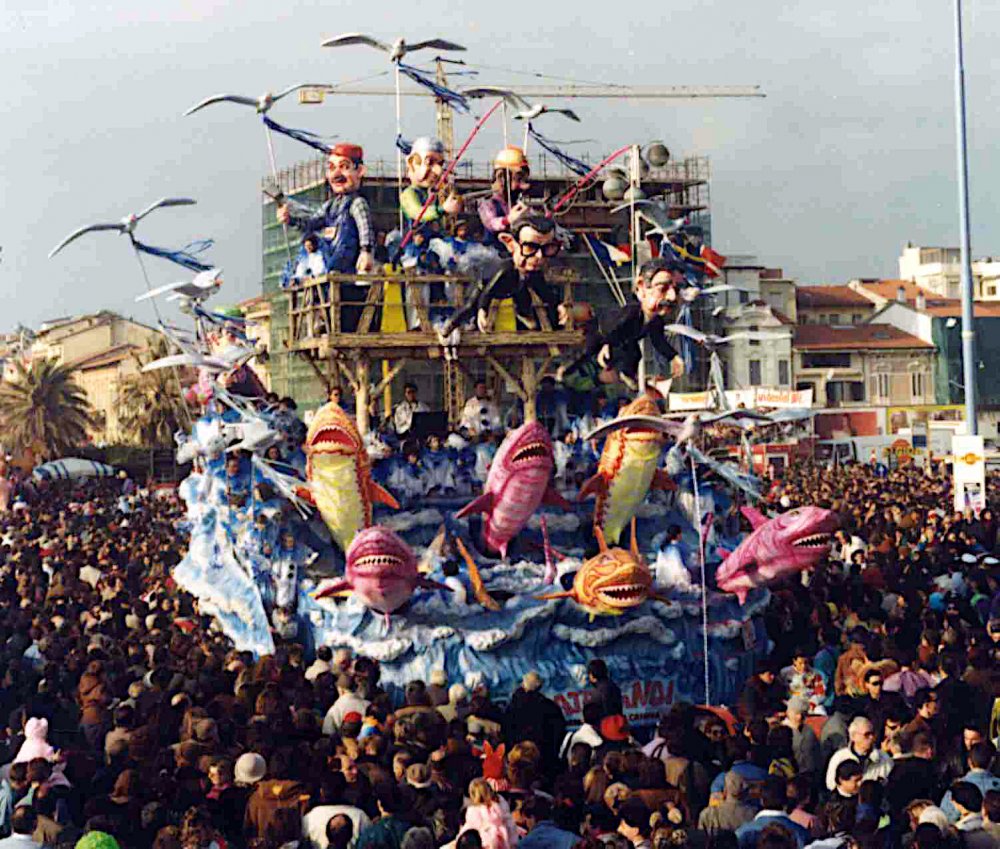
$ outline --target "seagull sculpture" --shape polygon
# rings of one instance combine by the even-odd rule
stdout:
[[[649,234],[658,234],[665,238],[690,223],[689,219],[685,217],[674,219],[670,217],[668,208],[663,204],[649,199],[640,199],[633,202],[637,214],[653,227]],[[633,203],[623,203],[612,209],[611,214],[632,208]]]
[[[222,286],[221,269],[213,268],[207,271],[198,273],[192,280],[172,283],[155,288],[139,296],[134,300],[138,302],[162,295],[167,294],[173,299],[184,298],[200,302],[206,299],[217,291]]]
[[[219,94],[208,97],[186,111],[185,116],[193,114],[208,106],[219,103],[233,103],[254,108],[258,114],[265,115],[279,101],[290,94],[305,88],[327,88],[327,84],[319,84],[297,83],[275,94],[271,92],[266,92],[257,98],[231,94]]]
[[[505,105],[517,110],[525,110],[530,108],[529,102],[512,90],[495,86],[484,85],[461,90],[460,94],[472,99],[491,98],[502,98]]]
[[[404,38],[400,37],[390,44],[371,36],[361,33],[347,33],[322,41],[322,47],[336,47],[360,45],[371,47],[384,52],[388,54],[391,62],[398,63],[408,53],[424,49],[434,49],[444,51],[466,51],[465,47],[444,39],[437,38],[408,44]]]
[[[137,214],[131,214],[114,223],[100,223],[87,225],[76,230],[59,243],[48,255],[50,259],[61,251],[66,246],[86,233],[106,231],[116,231],[120,234],[127,234],[131,239],[138,222],[159,208],[193,205],[197,202],[193,199],[187,198],[162,198]]]
[[[664,327],[665,332],[683,336],[692,340],[711,352],[715,352],[719,349],[740,340],[759,342],[764,341],[775,341],[786,339],[786,335],[761,331],[739,331],[728,336],[720,336],[703,332],[691,327],[680,324],[671,324]]]

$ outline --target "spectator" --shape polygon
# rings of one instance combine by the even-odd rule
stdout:
[[[753,819],[740,826],[736,831],[739,849],[757,849],[759,839],[767,826],[774,824],[783,826],[791,836],[798,849],[802,849],[809,841],[809,834],[807,830],[793,821],[784,811],[787,795],[785,780],[773,776],[764,782],[760,793],[761,809]]]
[[[417,398],[417,386],[412,383],[406,383],[404,387],[404,398],[397,405],[393,413],[393,423],[396,434],[403,437],[411,430],[414,413],[429,412],[428,406]]]
[[[836,788],[835,777],[837,768],[844,760],[855,760],[862,764],[864,779],[883,780],[887,779],[893,767],[892,758],[881,751],[875,745],[875,734],[871,721],[863,717],[856,717],[851,723],[848,729],[849,745],[834,753],[827,765],[826,784],[828,790],[832,791]]]

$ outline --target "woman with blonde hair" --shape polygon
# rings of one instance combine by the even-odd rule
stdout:
[[[465,832],[474,830],[479,833],[484,849],[511,849],[518,844],[519,835],[508,805],[504,799],[496,793],[486,780],[481,777],[471,780],[468,791],[469,804],[465,813],[465,821],[459,832],[459,838]]]

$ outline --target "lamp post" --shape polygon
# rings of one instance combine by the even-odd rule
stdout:
[[[955,99],[959,201],[961,265],[961,331],[965,401],[965,414],[968,432],[973,435],[978,433],[976,412],[977,392],[975,364],[975,341],[973,295],[973,282],[971,270],[966,125],[964,60],[962,22],[962,0],[954,0],[955,21],[956,58]]]

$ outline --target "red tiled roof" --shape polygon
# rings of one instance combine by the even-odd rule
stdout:
[[[795,323],[792,319],[783,312],[772,307],[771,311],[774,316],[778,319],[781,324],[786,325],[794,325]]]
[[[824,325],[811,324],[796,326],[792,347],[802,350],[844,350],[934,348],[930,344],[889,324],[837,325]]]
[[[959,317],[961,313],[961,302],[955,298],[949,300],[929,301],[924,312],[935,317]],[[1000,302],[974,302],[974,316],[978,318],[989,318],[1000,317]]]
[[[132,351],[137,350],[137,346],[131,343],[123,343],[86,356],[69,363],[72,368],[83,370],[102,367],[125,360],[132,355]]]
[[[852,289],[846,285],[816,285],[812,286],[796,286],[796,302],[799,309],[812,309],[826,307],[850,307],[871,308],[873,304],[870,299]]]
[[[902,288],[905,301],[912,306],[916,303],[917,297],[922,295],[928,307],[947,306],[954,304],[959,304],[957,300],[942,297],[909,281],[903,280],[862,280],[861,287],[890,302],[898,301],[899,288]]]

